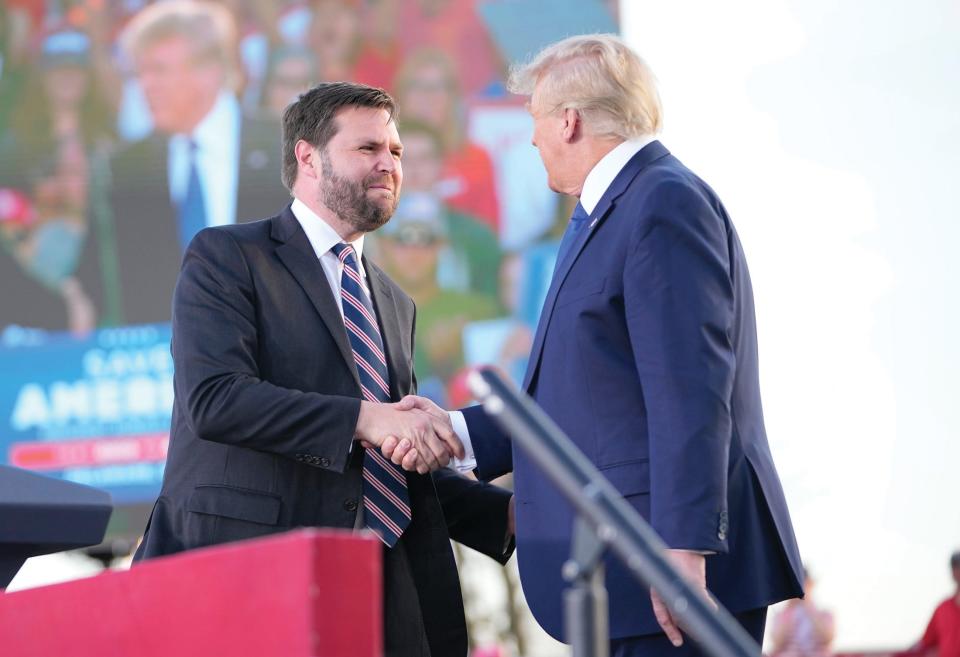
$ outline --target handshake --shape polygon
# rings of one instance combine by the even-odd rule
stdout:
[[[453,457],[461,459],[465,456],[463,444],[454,431],[448,413],[427,398],[410,395],[398,402],[390,404],[362,401],[356,429],[356,438],[368,449],[379,449],[384,456],[404,469],[424,474],[446,466]]]

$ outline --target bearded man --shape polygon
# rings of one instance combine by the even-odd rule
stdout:
[[[392,403],[416,391],[413,371],[414,307],[412,300],[363,254],[364,235],[387,222],[396,208],[402,180],[400,139],[394,122],[395,101],[382,90],[352,83],[327,83],[307,91],[283,114],[283,181],[295,200],[277,216],[262,221],[202,229],[188,246],[174,294],[172,351],[175,365],[175,398],[169,454],[162,489],[136,558],[141,559],[308,526],[370,530],[383,541],[385,654],[401,656],[466,655],[467,645],[462,603],[450,536],[503,562],[509,556],[508,525],[510,494],[451,472],[429,474],[465,453],[450,426],[419,410],[400,411]],[[414,447],[400,466],[391,463],[376,450],[388,435],[407,439]]]

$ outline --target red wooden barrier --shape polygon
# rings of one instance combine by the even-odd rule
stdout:
[[[111,571],[86,579],[0,595],[0,653],[5,657],[374,657],[382,656],[381,559],[380,542],[348,533],[299,529],[287,534],[204,549],[142,563],[125,572]]]

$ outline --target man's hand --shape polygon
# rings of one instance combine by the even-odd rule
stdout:
[[[672,564],[688,582],[695,591],[699,593],[712,604],[716,606],[706,588],[705,557],[699,553],[682,550],[668,550],[667,555]],[[656,592],[651,588],[651,597],[654,613],[659,624],[673,645],[678,647],[683,644],[683,638],[678,623],[671,613],[667,606]]]
[[[457,458],[464,458],[464,453],[462,444],[454,432],[450,421],[449,414],[429,399],[413,395],[409,395],[393,405],[398,410],[402,411],[423,412],[430,416],[434,422],[440,425],[456,438],[456,443],[460,446],[460,451],[454,454]],[[388,436],[379,446],[383,455],[394,463],[410,470],[410,465],[415,464],[417,451],[413,442],[398,436]]]
[[[381,449],[387,439],[406,445],[403,455],[394,462],[411,471],[415,470],[421,474],[446,466],[452,456],[463,457],[464,453],[463,445],[453,431],[448,418],[443,421],[410,405],[373,403],[364,401],[361,405],[355,436],[366,445]]]
[[[407,395],[394,405],[399,410],[407,410],[416,409],[427,413],[434,418],[447,424],[452,432],[452,425],[449,425],[449,414],[428,398],[414,395]]]

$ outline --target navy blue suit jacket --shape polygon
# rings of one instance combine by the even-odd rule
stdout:
[[[801,563],[784,497],[765,436],[758,380],[756,326],[751,285],[741,245],[728,215],[714,192],[657,142],[652,142],[633,157],[606,191],[556,274],[543,308],[523,387],[671,547],[715,552],[707,558],[708,588],[732,612],[754,609],[801,594]],[[545,476],[494,426],[478,406],[465,412],[482,479],[515,471],[519,566],[524,590],[536,619],[552,636],[563,638],[561,565],[570,553],[572,509]],[[658,632],[647,592],[617,560],[609,559],[607,574],[612,639]]]

